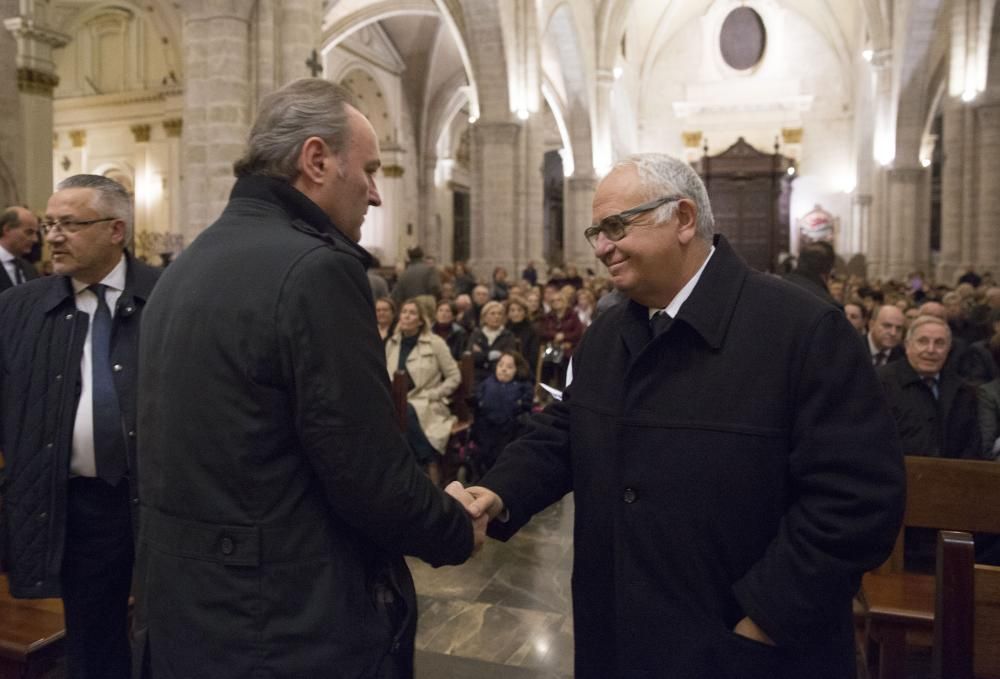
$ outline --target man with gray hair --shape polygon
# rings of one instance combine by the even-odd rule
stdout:
[[[38,241],[38,220],[28,209],[18,206],[13,206],[0,213],[0,261],[3,265],[0,275],[0,293],[8,288],[38,277],[36,269],[25,258]]]
[[[541,509],[573,490],[575,509],[573,599],[577,678],[655,677],[775,679],[855,677],[852,601],[864,572],[880,563],[891,551],[902,517],[905,476],[894,428],[865,351],[843,313],[805,290],[749,269],[724,238],[716,234],[706,189],[690,165],[668,156],[647,153],[620,162],[598,186],[593,203],[593,224],[584,233],[627,301],[610,308],[591,325],[573,354],[572,380],[559,401],[534,418],[530,432],[504,450],[496,466],[469,492],[477,498],[470,511],[491,517],[490,535],[506,540]]]
[[[98,175],[76,175],[63,180],[49,200],[41,227],[51,251],[54,276],[37,279],[7,290],[0,299],[0,439],[9,472],[2,525],[9,538],[8,566],[11,595],[20,598],[62,597],[65,609],[67,668],[70,679],[129,678],[128,599],[132,580],[134,512],[137,506],[136,463],[136,398],[140,318],[159,272],[132,258],[125,250],[131,234],[132,199],[120,184]]]
[[[225,211],[166,270],[144,320],[142,395],[143,460],[140,469],[142,532],[138,555],[137,658],[156,679],[199,677],[412,677],[417,607],[413,583],[402,556],[415,555],[435,565],[462,563],[485,536],[485,520],[474,525],[460,502],[437,488],[418,468],[395,421],[383,346],[378,333],[366,268],[371,256],[358,245],[367,208],[381,203],[375,180],[381,163],[375,131],[341,86],[319,79],[301,79],[263,99],[244,156],[234,164],[237,180]],[[472,502],[456,482],[448,492]]]
[[[948,365],[948,358],[952,345],[952,333],[946,321],[936,316],[924,315],[917,318],[908,329],[905,341],[906,359],[878,368],[878,374],[900,433],[904,454],[952,458],[978,458],[982,455],[977,421],[977,398],[975,389],[965,383]]]

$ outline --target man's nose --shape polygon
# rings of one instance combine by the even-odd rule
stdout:
[[[368,201],[369,205],[377,207],[381,205],[381,198],[378,190],[374,180],[371,180],[369,191]]]
[[[602,230],[596,235],[594,243],[594,250],[595,254],[599,259],[604,257],[607,254],[611,252],[614,246],[614,241],[610,240]]]

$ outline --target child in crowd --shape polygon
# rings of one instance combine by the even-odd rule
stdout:
[[[478,385],[476,391],[477,412],[473,424],[472,437],[478,449],[475,459],[475,471],[479,476],[492,467],[502,449],[516,437],[520,429],[520,416],[531,411],[533,400],[533,383],[527,363],[519,353],[504,351],[497,361],[494,372]]]

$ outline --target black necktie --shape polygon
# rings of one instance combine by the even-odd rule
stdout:
[[[888,357],[888,351],[879,351],[875,356],[874,364],[876,367],[886,365]]]
[[[97,297],[98,303],[91,330],[93,427],[95,458],[97,475],[112,485],[117,485],[127,469],[125,440],[123,434],[121,411],[115,386],[110,357],[111,345],[112,318],[105,297],[106,285],[96,284],[89,287]]]
[[[649,320],[651,338],[654,338],[667,331],[674,319],[665,311],[661,310],[657,311]]]
[[[13,260],[13,264],[15,271],[15,285],[19,285],[25,282],[25,277],[20,265],[20,262],[16,260]]]
[[[938,382],[935,377],[928,376],[921,378],[925,384],[930,390],[936,401],[939,397],[939,391]]]

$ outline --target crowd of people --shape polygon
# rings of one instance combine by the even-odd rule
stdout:
[[[836,274],[834,250],[825,242],[804,246],[795,266],[781,277],[840,307],[870,353],[899,426],[906,454],[995,460],[1000,454],[1000,287],[993,284],[991,273],[980,276],[970,268],[955,286],[931,285],[920,271],[909,275],[906,281],[868,281],[857,276]],[[476,389],[495,373],[500,357],[508,353],[525,366],[517,371],[527,383],[544,383],[557,388],[563,386],[574,349],[602,306],[621,301],[608,280],[589,271],[582,277],[575,267],[549,267],[541,281],[535,262],[528,262],[519,279],[511,282],[505,269],[497,266],[490,276],[478,276],[465,261],[438,267],[416,247],[409,251],[409,265],[399,274],[384,271],[377,278],[390,281],[398,274],[392,295],[376,298],[377,325],[389,348],[400,333],[395,312],[399,287],[429,310],[426,331],[442,338],[455,362],[467,351],[474,357]],[[944,346],[926,348],[925,333],[944,335]],[[937,396],[926,402],[935,392],[914,376],[934,378],[940,386]],[[475,440],[491,451],[495,443],[477,435]],[[477,397],[477,408],[491,408],[490,404]],[[536,405],[546,400],[545,392],[536,393]],[[485,454],[487,468],[495,455]],[[926,352],[938,352],[927,361]]]

